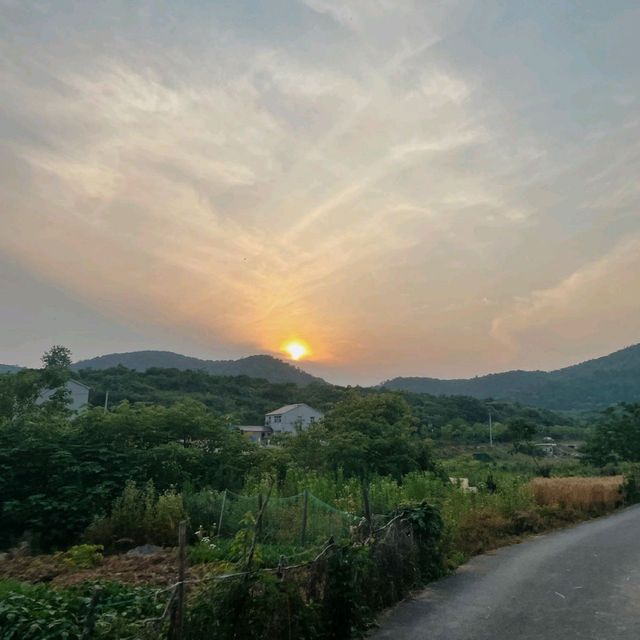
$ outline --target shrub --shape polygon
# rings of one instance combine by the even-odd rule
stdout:
[[[111,514],[96,519],[87,529],[85,536],[88,541],[102,544],[111,549],[120,541],[126,541],[130,546],[148,543],[170,546],[174,546],[177,541],[179,521],[187,518],[181,495],[171,489],[158,496],[151,480],[141,489],[133,481],[128,481],[122,494],[113,503]]]
[[[81,544],[72,547],[62,555],[62,559],[65,564],[70,567],[80,569],[89,569],[99,565],[103,562],[103,555],[104,545]]]
[[[192,640],[207,640],[212,637],[224,640],[235,638],[268,640],[293,637],[299,640],[344,640],[362,635],[378,611],[397,602],[415,588],[444,573],[445,565],[442,544],[443,522],[438,509],[425,503],[415,507],[398,510],[391,523],[376,532],[366,542],[338,545],[329,549],[325,556],[311,563],[284,570],[279,574],[256,572],[242,577],[204,583],[194,596],[188,615],[188,637]]]

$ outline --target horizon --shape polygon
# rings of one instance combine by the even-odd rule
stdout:
[[[278,0],[266,8],[254,0],[215,5],[192,0],[180,4],[150,0],[138,4],[58,2],[28,3],[0,0],[0,199],[0,288],[0,363],[33,366],[52,344],[69,345],[76,360],[139,350],[166,350],[204,359],[231,360],[259,353],[276,357],[333,382],[371,385],[400,375],[455,379],[515,370],[550,371],[612,353],[640,342],[640,220],[640,146],[639,5],[626,0],[607,6],[595,0],[570,5],[470,0],[428,6],[408,0],[342,3],[331,0]],[[288,359],[282,346],[296,341],[309,346],[307,357]]]
[[[473,374],[464,378],[438,378],[427,373],[420,373],[392,376],[387,376],[375,381],[343,379],[327,379],[317,367],[304,367],[308,363],[296,361],[285,357],[280,354],[257,353],[242,355],[237,358],[227,360],[234,361],[259,356],[265,356],[275,358],[284,363],[300,369],[304,372],[323,378],[325,382],[339,386],[375,386],[398,377],[411,378],[426,378],[443,380],[447,381],[480,378],[492,375],[498,375],[516,372],[538,372],[547,373],[597,360],[632,348],[640,346],[640,342],[627,345],[608,353],[598,355],[553,369],[510,369]],[[190,357],[204,361],[220,361],[225,359],[207,358],[196,355],[176,352],[160,348],[154,349],[135,350],[128,352],[114,352],[79,358],[73,358],[74,365],[87,361],[109,356],[148,352],[161,353]],[[18,363],[0,362],[0,365],[16,366],[26,368],[41,368],[41,362],[28,365]]]

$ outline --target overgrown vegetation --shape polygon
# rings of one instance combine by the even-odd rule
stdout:
[[[0,639],[5,640],[81,640],[85,631],[89,629],[88,637],[98,640],[138,640],[153,637],[144,621],[161,615],[164,604],[156,599],[154,591],[143,587],[130,587],[115,583],[103,583],[97,589],[91,583],[68,589],[50,588],[43,585],[28,585],[11,581],[0,581]]]

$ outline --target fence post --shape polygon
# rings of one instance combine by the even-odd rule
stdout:
[[[302,516],[301,539],[301,546],[304,546],[306,541],[307,524],[308,514],[308,490],[305,489],[303,493],[303,511]]]
[[[217,533],[217,537],[221,537],[224,510],[227,496],[227,490],[225,489],[223,493],[223,497],[222,502],[219,519]]]
[[[169,631],[169,636],[170,640],[183,640],[184,636],[184,615],[185,593],[186,555],[186,521],[182,520],[179,525],[179,541],[178,564],[178,582],[176,586],[176,599],[173,611]]]
[[[87,640],[92,637],[96,621],[96,607],[102,591],[101,587],[96,585],[93,590],[92,596],[90,600],[87,613],[81,637],[81,640]]]
[[[363,494],[363,501],[364,513],[368,528],[368,534],[371,535],[372,531],[372,518],[370,505],[369,498],[369,488],[368,483],[363,482],[362,488]]]
[[[258,512],[256,524],[256,535],[258,538],[261,537],[262,532],[263,520],[263,497],[262,493],[258,493]]]

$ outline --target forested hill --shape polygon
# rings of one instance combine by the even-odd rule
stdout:
[[[588,410],[604,408],[617,402],[640,402],[640,343],[606,356],[554,371],[513,371],[465,379],[446,380],[422,377],[397,378],[384,382],[382,386],[389,389],[427,393],[437,395],[465,395],[477,398],[498,398],[520,402],[528,405],[558,410]]]
[[[235,376],[244,375],[254,378],[260,378],[273,382],[287,382],[304,385],[314,382],[323,382],[323,380],[279,359],[266,355],[256,355],[234,360],[205,360],[166,351],[138,351],[126,353],[110,354],[78,362],[73,365],[73,370],[89,369],[100,370],[121,366],[138,371],[144,371],[153,368],[159,368],[183,370],[205,371],[210,374],[221,376]]]
[[[214,376],[202,371],[151,368],[143,372],[118,367],[104,370],[83,369],[76,376],[91,388],[90,403],[102,407],[108,390],[110,407],[122,401],[168,404],[189,398],[202,402],[215,412],[227,416],[229,422],[239,424],[262,424],[265,413],[286,404],[304,402],[324,412],[328,411],[349,393],[369,394],[379,392],[376,388],[350,388],[321,383],[314,383],[301,387],[291,383],[273,383],[244,376],[234,377]],[[486,423],[490,407],[495,421],[504,421],[516,417],[530,419],[541,425],[562,425],[572,423],[567,417],[547,410],[531,408],[505,402],[488,402],[468,397],[446,397],[438,398],[424,394],[406,393],[405,397],[422,426],[438,428],[455,420],[461,420],[469,424]]]
[[[16,365],[8,365],[0,364],[0,374],[7,373],[15,373],[21,369],[22,368]]]

